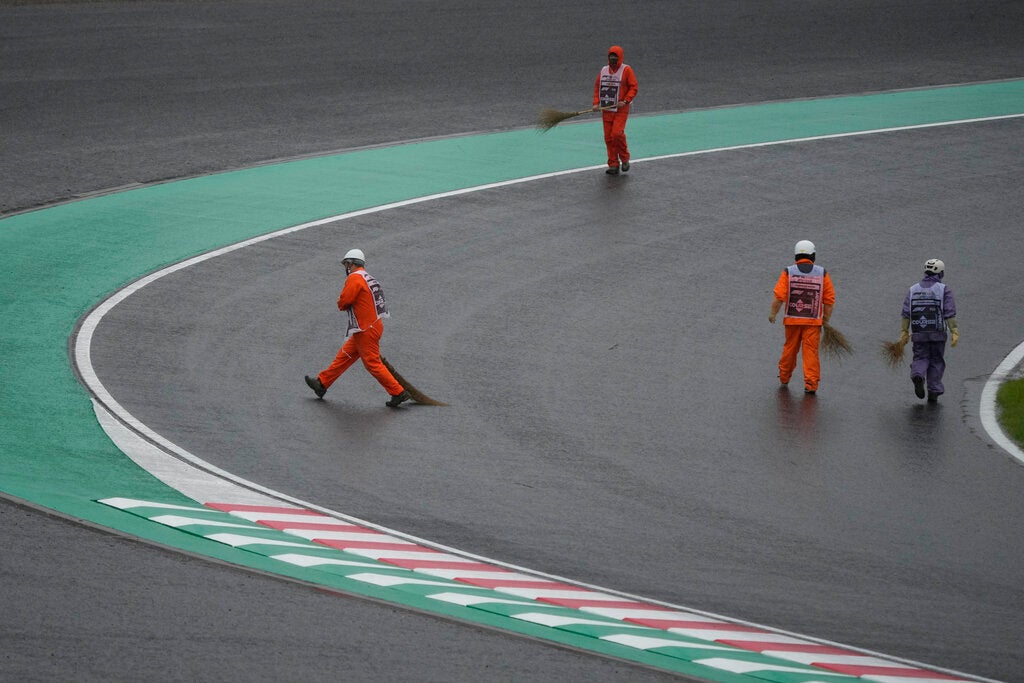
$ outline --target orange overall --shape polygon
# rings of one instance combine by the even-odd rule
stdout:
[[[383,319],[379,316],[373,293],[362,273],[364,267],[355,267],[348,276],[338,299],[338,309],[344,311],[351,310],[355,317],[358,329],[344,343],[330,366],[318,374],[319,380],[325,388],[330,387],[357,359],[361,359],[368,372],[375,378],[390,395],[394,396],[402,393],[404,389],[395,379],[381,360],[379,344],[384,330]]]
[[[820,380],[819,348],[824,309],[833,307],[835,300],[834,288],[829,274],[821,268],[820,298],[810,315],[790,315],[790,311],[794,306],[790,292],[791,275],[789,269],[782,271],[773,291],[775,299],[782,302],[788,313],[784,318],[785,340],[779,363],[779,379],[782,384],[788,384],[795,369],[798,352],[802,357],[803,373],[805,389],[809,391],[816,391]],[[796,264],[814,265],[810,259],[797,259]],[[795,307],[800,308],[799,301]]]
[[[616,68],[604,67],[598,75],[595,82],[593,105],[606,107],[622,100],[626,105],[604,110],[602,114],[608,166],[615,169],[619,168],[620,162],[628,164],[630,157],[625,131],[630,108],[629,103],[635,98],[638,91],[638,82],[631,67],[622,63],[623,51],[620,46],[612,46],[609,50],[610,54],[615,53],[618,57]],[[606,84],[602,90],[602,81]],[[618,88],[613,87],[617,81]]]

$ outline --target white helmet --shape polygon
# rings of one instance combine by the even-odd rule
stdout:
[[[365,265],[365,256],[362,250],[358,249],[350,249],[345,255],[342,262],[351,261],[359,265]]]
[[[815,245],[810,240],[801,240],[795,244],[794,254],[798,256],[803,255],[813,256],[816,252]]]
[[[942,260],[933,258],[925,262],[925,273],[936,274],[944,273],[944,263]]]

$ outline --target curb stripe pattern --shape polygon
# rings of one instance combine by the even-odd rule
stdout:
[[[162,525],[300,567],[343,575],[346,579],[573,633],[680,660],[729,674],[774,683],[819,683],[861,680],[883,683],[965,683],[969,680],[833,644],[825,644],[749,625],[594,590],[460,556],[314,511],[295,507],[210,502],[193,507],[126,498],[109,498],[96,501]]]

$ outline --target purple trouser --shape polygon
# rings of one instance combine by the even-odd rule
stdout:
[[[926,379],[928,392],[936,395],[944,393],[944,387],[942,380],[945,368],[944,353],[946,340],[938,341],[912,342],[913,358],[911,365],[911,377],[922,377]]]

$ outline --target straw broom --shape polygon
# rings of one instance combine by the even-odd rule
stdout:
[[[390,364],[386,358],[382,357],[382,362],[389,371],[394,377],[408,392],[416,403],[427,405],[443,406],[447,406],[447,403],[431,398],[413,386],[397,372],[397,370]]]
[[[587,109],[567,112],[549,108],[545,108],[538,114],[537,127],[540,132],[546,132],[565,120],[594,111],[593,109]],[[614,107],[602,107],[596,111],[603,111]]]
[[[823,327],[821,342],[821,348],[825,355],[834,358],[839,359],[852,354],[853,350],[851,345],[843,334],[830,325],[826,323]]]
[[[889,368],[896,369],[903,363],[904,351],[907,342],[896,341],[894,342],[882,342],[881,352],[883,359]]]

